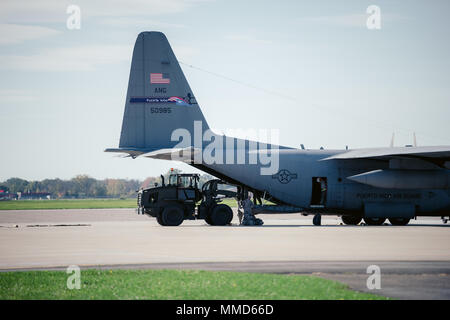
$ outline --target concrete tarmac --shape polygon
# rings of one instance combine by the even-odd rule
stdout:
[[[203,221],[185,221],[180,227],[160,227],[154,218],[137,215],[133,209],[94,209],[90,210],[21,210],[0,212],[0,270],[18,270],[64,268],[70,265],[78,265],[82,268],[92,267],[115,268],[174,268],[286,273],[301,273],[314,274],[346,283],[356,290],[378,293],[397,298],[450,299],[450,251],[446,246],[450,239],[450,225],[443,224],[439,218],[419,218],[407,226],[344,226],[339,217],[327,216],[322,218],[322,226],[312,226],[312,216],[304,217],[298,214],[280,215],[258,215],[266,223],[261,227],[240,227],[235,219],[231,226],[217,227],[208,225]],[[368,275],[365,271],[369,265],[380,265],[382,276],[382,289],[375,292],[367,289],[366,282]]]

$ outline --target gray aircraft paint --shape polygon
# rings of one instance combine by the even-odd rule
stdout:
[[[383,148],[348,150],[306,150],[273,145],[279,149],[279,171],[272,175],[260,175],[261,164],[211,164],[186,162],[200,169],[225,179],[268,194],[283,203],[310,210],[313,177],[326,177],[328,185],[326,207],[326,212],[338,214],[360,212],[367,206],[373,212],[384,210],[388,215],[390,208],[394,211],[406,204],[405,208],[413,208],[416,215],[450,215],[450,188],[428,189],[420,188],[416,189],[380,188],[347,179],[349,177],[380,169],[409,170],[413,176],[416,170],[433,170],[449,176],[450,146],[429,147]],[[184,128],[194,136],[194,121],[201,121],[203,132],[209,128],[192,91],[164,34],[157,32],[144,32],[138,35],[134,49],[119,148],[106,149],[107,152],[123,152],[133,157],[142,156],[153,158],[170,159],[171,149],[177,145],[179,141],[171,141],[171,133],[178,128]],[[165,101],[141,102],[145,99],[175,97],[187,99],[191,94],[191,102],[188,106]],[[160,73],[170,79],[170,84],[158,84],[150,83],[150,73]],[[249,140],[245,140],[245,155],[249,157]]]
[[[194,103],[189,106],[176,108],[166,104],[130,102],[132,98],[161,97],[185,97],[188,93],[193,95],[188,83],[166,38],[162,33],[152,32],[140,33],[134,47],[124,114],[119,148],[149,151],[173,147],[177,142],[170,142],[170,135],[175,128],[185,127],[193,133],[193,124],[195,120],[200,121],[204,124],[203,130],[207,130],[208,126],[198,105]],[[150,84],[150,73],[169,74],[170,84]],[[171,113],[165,112],[162,108],[170,108]],[[158,112],[152,113],[152,108]],[[154,91],[160,89],[159,93]]]

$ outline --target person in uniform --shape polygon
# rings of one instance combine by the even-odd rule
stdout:
[[[248,198],[242,201],[242,205],[244,212],[244,221],[245,219],[249,220],[253,217],[252,210],[253,206],[253,202],[251,200],[252,195],[250,192],[248,195]]]
[[[262,220],[255,217],[252,211],[254,205],[251,199],[253,194],[249,193],[248,198],[242,201],[241,205],[244,211],[244,215],[243,219],[241,223],[243,225],[247,225],[251,226],[256,225],[262,225],[263,221]]]
[[[323,178],[317,178],[317,182],[321,183],[320,184],[321,192],[321,196],[320,205],[325,205],[327,190],[327,184],[325,179]]]
[[[244,201],[238,201],[238,217],[240,226],[242,224],[243,216],[244,215],[242,210],[243,210],[242,202]]]

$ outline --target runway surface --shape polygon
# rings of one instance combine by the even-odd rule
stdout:
[[[450,225],[443,224],[439,218],[420,218],[407,226],[344,226],[338,217],[323,217],[321,227],[311,225],[312,216],[304,217],[298,214],[282,215],[259,215],[266,223],[261,227],[240,227],[234,219],[232,226],[216,227],[207,225],[204,221],[185,221],[180,227],[160,227],[154,218],[137,215],[133,209],[94,209],[90,210],[66,210],[0,211],[0,270],[18,270],[64,268],[70,265],[79,265],[82,269],[87,267],[124,268],[174,268],[286,273],[301,273],[314,274],[346,283],[355,289],[399,298],[450,299],[450,251],[447,246],[450,239]],[[369,265],[377,265],[381,268],[382,290],[368,290],[366,284],[367,276],[366,270]]]

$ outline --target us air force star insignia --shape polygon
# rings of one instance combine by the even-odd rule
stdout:
[[[278,179],[279,182],[283,184],[287,184],[288,183],[293,179],[297,179],[297,174],[295,173],[291,173],[287,170],[286,169],[282,169],[276,174],[272,175],[273,180],[274,179]]]

